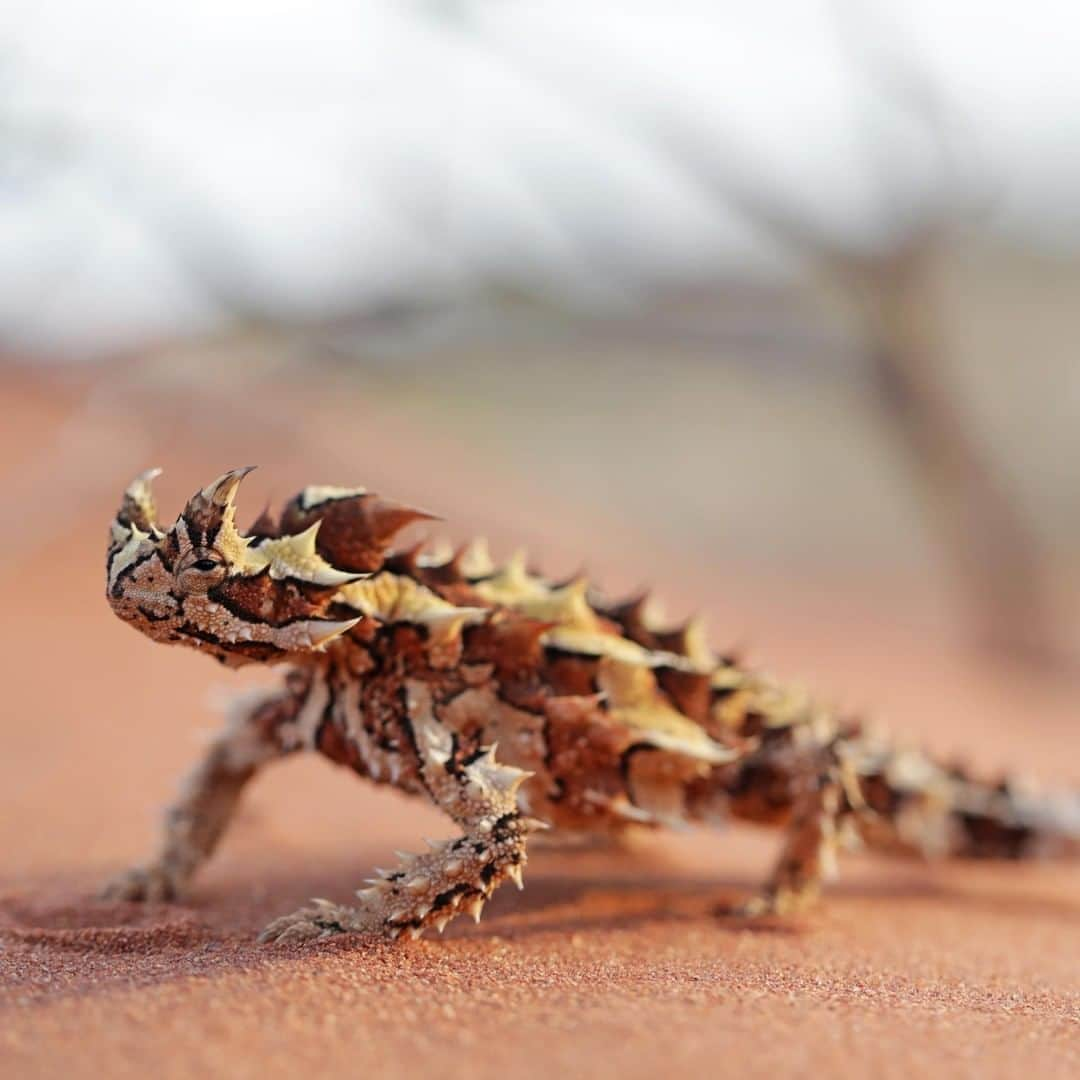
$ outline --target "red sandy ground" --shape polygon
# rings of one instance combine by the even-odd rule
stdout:
[[[149,851],[156,812],[214,721],[206,702],[208,686],[240,682],[191,653],[154,647],[111,618],[100,592],[105,525],[121,473],[148,464],[146,447],[105,454],[102,432],[76,432],[75,473],[55,477],[58,493],[22,501],[42,464],[36,455],[65,413],[52,392],[12,382],[3,389],[6,537],[14,534],[15,566],[4,579],[0,641],[5,659],[0,776],[0,1074],[15,1077],[539,1076],[770,1075],[1080,1076],[1080,872],[1065,867],[930,867],[849,858],[822,911],[797,923],[748,929],[714,918],[714,905],[743,894],[764,873],[776,844],[769,834],[732,832],[651,839],[632,853],[538,853],[530,862],[525,893],[501,893],[479,926],[455,924],[441,937],[389,947],[350,940],[294,949],[256,947],[253,937],[266,921],[317,894],[345,901],[370,868],[446,828],[428,808],[370,787],[314,759],[288,762],[256,782],[232,833],[186,905],[105,904],[92,898],[102,878]],[[883,711],[894,726],[947,750],[970,745],[979,765],[1009,764],[1062,782],[1074,780],[1080,739],[1074,686],[1040,685],[992,672],[933,639],[892,628],[857,599],[793,594],[773,584],[736,581],[670,552],[629,550],[623,534],[612,562],[628,581],[661,564],[670,596],[724,613],[730,633],[743,621],[756,634],[755,654]],[[399,430],[362,414],[352,439],[356,463],[377,462],[375,487],[440,508],[466,507],[459,532],[485,527],[506,547],[535,530],[548,551],[604,550],[613,524],[559,507],[535,508],[505,476],[470,485],[473,464],[457,446],[386,461]],[[200,430],[196,452],[181,432],[148,451],[169,464],[166,510],[217,469],[272,454],[268,435],[243,444]],[[309,446],[276,471],[279,494],[305,478],[347,481],[339,462],[319,472]],[[441,463],[437,484],[424,460]],[[244,496],[254,515],[259,493]]]

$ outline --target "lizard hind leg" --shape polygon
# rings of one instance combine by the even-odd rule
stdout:
[[[393,939],[405,934],[414,938],[432,926],[441,932],[452,918],[466,911],[478,921],[482,907],[501,883],[509,878],[522,888],[528,833],[548,827],[543,822],[523,816],[518,810],[516,792],[530,773],[496,762],[494,747],[487,747],[462,762],[454,760],[452,738],[428,709],[410,711],[425,784],[434,802],[463,828],[460,838],[431,844],[432,851],[419,855],[403,854],[397,867],[384,872],[357,894],[360,904],[344,908],[321,900],[272,922],[259,937],[262,942],[293,942],[351,932],[369,933]],[[411,694],[410,706],[417,704]]]
[[[810,789],[803,792],[795,802],[781,853],[765,886],[758,894],[736,908],[733,913],[740,917],[788,916],[807,910],[817,900],[824,882],[835,875],[836,853],[840,840],[841,817],[844,806],[844,792],[841,784],[831,776],[819,777]]]

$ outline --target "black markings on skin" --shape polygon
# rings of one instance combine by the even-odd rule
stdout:
[[[645,743],[634,743],[626,748],[620,756],[619,767],[624,784],[629,787],[630,779],[630,775],[633,759],[639,752],[656,752],[657,748]]]
[[[189,516],[186,513],[183,518],[187,533],[189,543],[191,547],[199,547],[204,545],[204,536],[202,528]]]
[[[165,537],[164,542],[158,546],[158,554],[164,568],[167,572],[172,573],[175,567],[177,558],[179,557],[179,546],[174,532],[169,532]]]
[[[211,633],[203,630],[199,627],[189,622],[185,622],[178,628],[180,633],[186,636],[217,646],[222,646],[221,640]]]
[[[220,530],[221,521],[205,530],[188,514],[184,514],[183,519],[186,526],[190,543],[192,548],[211,547]]]
[[[312,502],[307,501],[307,488],[294,497],[292,503],[300,510],[308,512],[331,503],[353,499],[365,499],[371,496],[365,492],[351,492],[326,494],[319,497]]]
[[[141,616],[150,622],[159,622],[168,621],[174,617],[175,613],[171,613],[160,615],[152,612],[140,604],[137,608],[137,610]]]
[[[466,768],[474,763],[486,754],[488,748],[485,746],[479,746],[460,760],[460,766]],[[456,739],[456,733],[454,737]]]
[[[565,782],[555,774],[553,755],[553,747],[551,735],[551,720],[545,714],[542,729],[544,748],[543,762],[547,774],[551,779],[551,784],[547,792],[548,800],[554,803],[558,802],[565,798],[566,792]]]
[[[449,889],[437,895],[432,902],[432,910],[436,911],[451,904],[456,897],[473,891],[469,885],[465,883],[458,883]]]
[[[561,658],[566,659],[584,659],[599,660],[603,658],[604,653],[593,650],[579,650],[569,649],[553,645],[543,645],[546,658],[550,661],[555,661]]]
[[[415,731],[409,714],[408,705],[407,689],[403,682],[399,689],[400,714],[399,719],[402,731],[412,751],[415,760],[418,764],[416,774],[424,788],[433,801],[438,801],[428,784],[423,767],[423,759],[420,753]],[[391,742],[387,752],[400,754],[401,748]],[[449,772],[452,768],[453,758],[452,755],[445,767]]]
[[[620,756],[619,765],[620,772],[626,793],[632,804],[637,805],[631,774],[633,760],[639,752],[662,752],[657,748],[644,743],[636,743],[626,748]]]
[[[503,840],[508,838],[512,835],[513,831],[511,827],[518,819],[519,815],[515,810],[501,816],[492,826],[492,835],[497,840]]]
[[[398,691],[398,696],[400,707],[400,721],[404,734],[414,753],[419,760],[419,748],[409,712],[407,688],[403,682]],[[397,744],[391,743],[395,748]]]
[[[324,733],[328,726],[333,724],[334,720],[333,716],[337,698],[335,688],[328,677],[325,681],[328,694],[327,700],[323,708],[322,713],[313,738],[313,744],[316,748],[321,746]]]
[[[187,637],[203,642],[221,650],[225,653],[231,653],[254,659],[269,661],[287,652],[270,642],[249,642],[226,644],[210,633],[186,621],[178,629],[179,633]]]
[[[134,575],[135,571],[153,557],[157,553],[153,550],[137,558],[120,572],[112,588],[111,593],[114,599],[118,599],[122,598],[123,592],[123,583]]]
[[[1029,827],[1021,825],[1010,825],[983,814],[959,811],[956,816],[966,835],[967,844],[962,853],[974,858],[1003,858],[1013,860],[1022,859],[1035,833]]]
[[[241,655],[250,659],[259,660],[272,663],[282,656],[287,654],[287,650],[280,649],[271,642],[244,642],[228,646],[227,651],[234,654]]]

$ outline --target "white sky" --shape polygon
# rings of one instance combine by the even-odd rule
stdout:
[[[405,302],[452,301],[488,287],[527,288],[571,303],[620,303],[646,289],[740,273],[774,273],[782,260],[745,210],[756,205],[829,244],[862,246],[887,242],[899,224],[930,211],[946,190],[962,212],[983,212],[988,225],[1032,245],[1071,249],[1080,243],[1080,9],[1078,0],[756,0],[752,3],[643,0],[436,2],[325,0],[320,3],[128,0],[8,0],[0,10],[0,348],[93,354],[163,336],[209,330],[236,316],[329,320]],[[935,130],[945,131],[953,160],[944,172]],[[941,122],[928,126],[926,99]]]

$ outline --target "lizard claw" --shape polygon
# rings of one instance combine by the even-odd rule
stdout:
[[[100,899],[148,902],[162,902],[176,900],[181,890],[174,876],[160,866],[151,865],[146,867],[136,867],[128,870],[108,881],[99,893]]]

